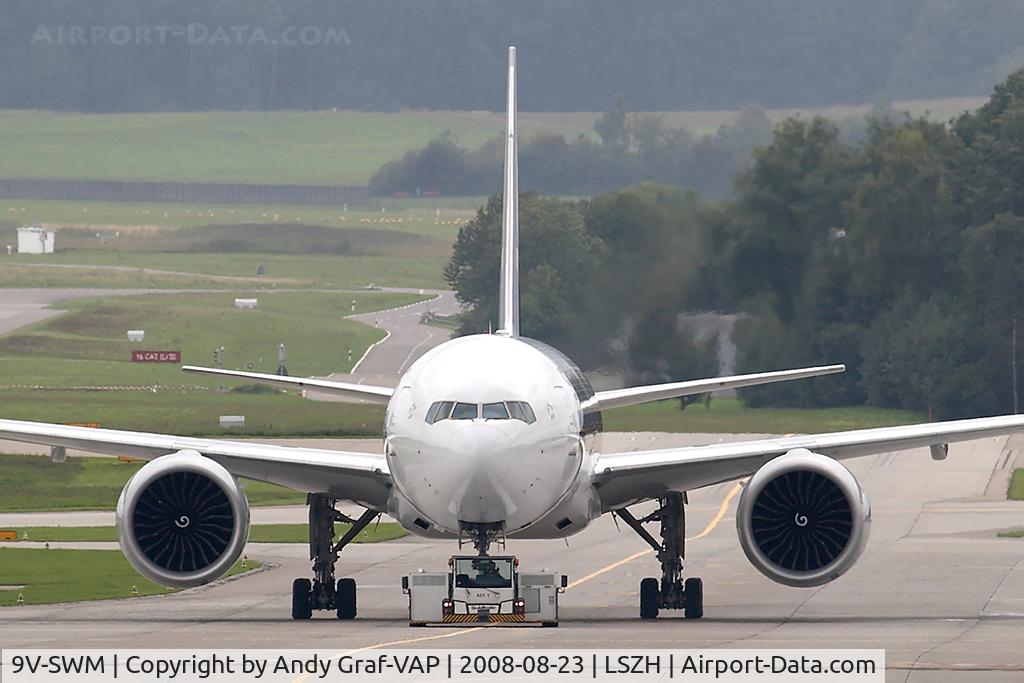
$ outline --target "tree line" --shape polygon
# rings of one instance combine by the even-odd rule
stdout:
[[[584,0],[501,2],[497,0],[377,0],[225,0],[186,4],[177,0],[5,0],[0,7],[0,107],[70,110],[93,112],[200,110],[352,109],[390,111],[406,108],[489,110],[502,101],[504,46],[515,43],[520,49],[522,101],[537,111],[601,111],[610,93],[622,93],[633,108],[644,111],[731,109],[755,103],[767,107],[797,107],[918,97],[943,97],[981,94],[1024,62],[1019,36],[1024,6],[1014,0],[780,0],[708,2],[704,0]]]
[[[1014,319],[1024,316],[1024,79],[1024,69],[1003,81],[985,105],[946,124],[911,117],[875,119],[861,142],[844,141],[837,126],[824,119],[789,119],[777,125],[770,143],[756,150],[750,166],[738,174],[732,200],[712,202],[690,192],[651,183],[577,202],[524,196],[521,216],[524,332],[567,348],[592,368],[625,356],[637,376],[682,379],[709,373],[711,345],[679,324],[683,311],[714,310],[742,313],[734,333],[740,372],[839,362],[849,365],[845,375],[757,388],[743,395],[753,405],[827,406],[869,404],[928,411],[937,419],[1002,413],[1012,409],[1012,329]],[[501,201],[495,197],[461,232],[445,276],[470,310],[462,331],[481,331],[495,309]]]
[[[773,126],[762,109],[745,108],[736,123],[721,126],[714,135],[696,136],[684,128],[669,127],[659,114],[627,114],[625,100],[619,96],[594,125],[600,141],[582,135],[570,141],[562,134],[545,134],[526,137],[520,144],[520,185],[546,195],[588,196],[647,181],[693,189],[713,198],[729,194],[734,176],[748,160],[754,147],[770,142]],[[445,131],[421,149],[409,151],[401,158],[387,163],[371,175],[369,193],[380,196],[404,193],[438,192],[446,196],[484,196],[497,190],[502,175],[504,147],[500,136],[475,149],[462,148],[450,131]]]

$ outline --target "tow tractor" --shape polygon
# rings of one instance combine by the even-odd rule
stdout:
[[[520,573],[518,559],[512,556],[467,555],[450,557],[448,573],[426,573],[421,570],[402,578],[403,592],[409,596],[409,612],[410,626],[471,625],[533,625],[552,627],[558,626],[558,597],[567,587],[567,576],[545,570],[534,573]]]

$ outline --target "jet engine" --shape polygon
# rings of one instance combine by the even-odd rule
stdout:
[[[212,581],[225,574],[241,554],[247,539],[249,527],[248,502],[236,479],[220,464],[192,450],[183,450],[158,458],[144,465],[125,485],[117,505],[116,520],[121,548],[131,565],[142,575],[162,585],[180,588],[192,587]]]
[[[795,587],[818,586],[834,580],[851,568],[863,552],[870,529],[870,506],[866,495],[851,472],[832,458],[803,449],[797,449],[771,460],[755,472],[741,494],[736,518],[740,544],[750,562],[763,574],[776,582]]]

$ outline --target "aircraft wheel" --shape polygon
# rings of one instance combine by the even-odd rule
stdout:
[[[694,577],[686,579],[684,583],[684,593],[685,599],[684,616],[688,619],[700,619],[703,615],[703,594],[702,579]]]
[[[335,597],[337,608],[337,618],[343,620],[350,620],[355,618],[357,613],[356,590],[356,583],[354,579],[350,578],[342,578],[337,581]]]
[[[312,582],[308,579],[295,579],[292,586],[292,618],[296,620],[303,620],[310,619],[312,615],[311,595],[312,591]]]
[[[642,580],[640,584],[640,617],[645,620],[656,619],[659,611],[659,587],[657,579],[648,577]]]

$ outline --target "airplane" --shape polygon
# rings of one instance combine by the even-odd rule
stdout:
[[[751,564],[770,579],[789,586],[812,587],[835,580],[854,565],[867,543],[872,511],[866,494],[842,459],[928,446],[934,460],[946,459],[950,443],[1024,432],[1024,416],[1005,416],[633,452],[603,453],[598,447],[602,410],[720,390],[821,376],[845,370],[837,365],[658,384],[595,392],[581,370],[560,351],[520,333],[516,68],[516,48],[509,47],[498,326],[495,331],[452,339],[423,354],[392,387],[189,366],[184,371],[321,391],[386,405],[382,455],[0,419],[0,438],[49,446],[53,460],[64,460],[68,448],[149,460],[125,485],[115,510],[119,540],[126,558],[144,576],[169,587],[193,587],[222,577],[240,555],[248,536],[249,510],[238,476],[283,485],[308,494],[312,578],[298,578],[292,584],[292,618],[309,620],[314,610],[333,610],[340,620],[357,616],[355,580],[334,576],[340,552],[372,521],[387,513],[412,534],[471,543],[480,556],[507,538],[562,539],[577,533],[605,514],[615,515],[652,547],[661,566],[661,578],[643,578],[639,587],[640,618],[655,619],[661,610],[681,610],[687,619],[703,616],[703,582],[683,574],[687,491],[747,478],[735,513],[739,542]],[[344,500],[364,508],[358,517],[348,517],[336,508]],[[630,508],[654,501],[655,511],[637,517]],[[334,524],[340,521],[352,525],[336,542]],[[660,539],[648,530],[656,523]]]

